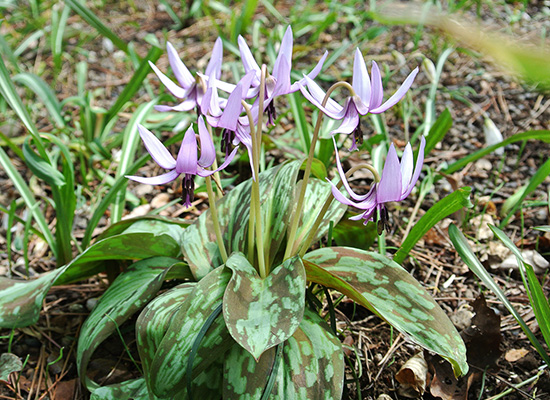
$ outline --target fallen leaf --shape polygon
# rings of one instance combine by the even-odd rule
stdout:
[[[0,357],[0,381],[7,383],[9,382],[9,375],[14,372],[20,372],[23,366],[21,361],[19,357],[14,354],[10,353],[3,353]]]
[[[526,349],[521,348],[523,349],[511,349],[507,351],[505,355],[505,359],[509,362],[515,362],[519,360],[529,353],[530,352]]]
[[[405,397],[416,398],[420,396],[424,393],[426,386],[426,380],[428,372],[428,366],[424,358],[423,353],[418,353],[408,360],[397,373],[395,377],[396,379],[401,385],[399,389],[399,394]]]

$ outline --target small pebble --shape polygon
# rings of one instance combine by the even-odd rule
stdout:
[[[96,298],[91,298],[86,301],[86,309],[91,312],[93,308],[94,308],[98,301],[98,299]]]

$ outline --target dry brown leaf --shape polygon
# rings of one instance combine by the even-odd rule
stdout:
[[[521,348],[523,349],[511,349],[507,351],[505,355],[505,359],[509,362],[515,362],[519,360],[529,353],[530,352],[526,349]]]
[[[402,396],[413,398],[417,398],[424,393],[426,386],[426,382],[428,371],[428,366],[424,358],[423,353],[418,353],[408,360],[397,373],[395,377],[400,384],[399,393]]]

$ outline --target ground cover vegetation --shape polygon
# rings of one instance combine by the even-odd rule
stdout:
[[[549,398],[550,308],[548,302],[550,131],[546,38],[550,5],[543,2],[471,1],[392,3],[366,2],[148,2],[13,1],[0,1],[0,111],[0,212],[0,398],[35,399],[265,398],[448,399]]]

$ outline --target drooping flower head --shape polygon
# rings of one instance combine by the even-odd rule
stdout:
[[[292,93],[300,89],[301,82],[303,85],[303,79],[291,85],[290,73],[292,66],[293,40],[292,28],[288,26],[281,42],[280,49],[271,73],[267,73],[265,85],[265,98],[264,107],[267,111],[268,115],[268,123],[272,125],[276,115],[273,100],[276,96]],[[247,94],[247,98],[255,97],[259,93],[261,76],[261,68],[254,58],[244,38],[239,36],[238,41],[242,62],[246,73],[254,71],[254,78],[252,82],[252,90]],[[326,51],[323,56],[307,77],[314,79],[319,73],[328,54]]]
[[[404,151],[401,161],[399,159],[393,143],[390,146],[379,182],[373,184],[369,192],[364,195],[357,195],[350,187],[348,183],[339,158],[335,140],[333,139],[336,150],[336,155],[337,169],[344,186],[350,196],[350,200],[344,196],[333,183],[329,181],[332,186],[332,192],[335,199],[344,204],[363,210],[363,213],[350,218],[354,220],[364,219],[365,224],[369,221],[375,219],[378,215],[378,229],[380,234],[383,229],[388,227],[388,213],[385,204],[389,202],[404,200],[411,192],[419,178],[424,159],[425,138],[422,135],[415,166],[413,162],[413,152],[409,142]]]
[[[204,74],[197,73],[196,77],[194,77],[179,57],[175,49],[171,43],[167,42],[167,51],[170,65],[177,80],[178,84],[175,83],[157,68],[153,63],[149,62],[150,66],[167,89],[171,93],[176,97],[183,100],[179,105],[173,107],[162,105],[155,106],[156,111],[189,111],[196,107],[200,107],[202,99],[207,87],[207,82],[208,77],[212,77],[218,80],[221,75],[221,67],[223,55],[223,46],[221,38],[217,38],[212,51],[212,55]]]
[[[381,74],[377,64],[373,61],[370,79],[367,70],[366,65],[360,50],[356,49],[353,69],[352,86],[355,94],[347,97],[343,106],[330,98],[324,107],[322,103],[326,94],[324,90],[308,76],[304,76],[303,82],[306,82],[300,86],[300,90],[307,99],[332,119],[342,120],[342,124],[330,133],[334,134],[339,133],[352,134],[353,145],[349,150],[357,150],[357,141],[362,139],[360,132],[359,115],[363,116],[369,113],[376,114],[386,111],[402,99],[411,86],[418,72],[418,67],[413,70],[398,89],[387,101],[383,103],[383,90]]]
[[[194,176],[197,175],[204,177],[209,176],[216,172],[225,168],[232,160],[237,152],[237,147],[227,157],[223,164],[215,170],[206,170],[215,162],[216,154],[212,139],[205,125],[203,118],[199,116],[198,123],[198,128],[201,150],[200,159],[198,156],[198,149],[196,136],[192,126],[188,128],[185,134],[176,159],[170,153],[167,149],[154,134],[141,125],[138,125],[140,136],[147,150],[155,162],[161,167],[170,172],[154,177],[126,176],[127,178],[144,184],[157,185],[165,184],[173,181],[183,174],[182,189],[182,198],[186,207],[190,207],[194,197]]]

